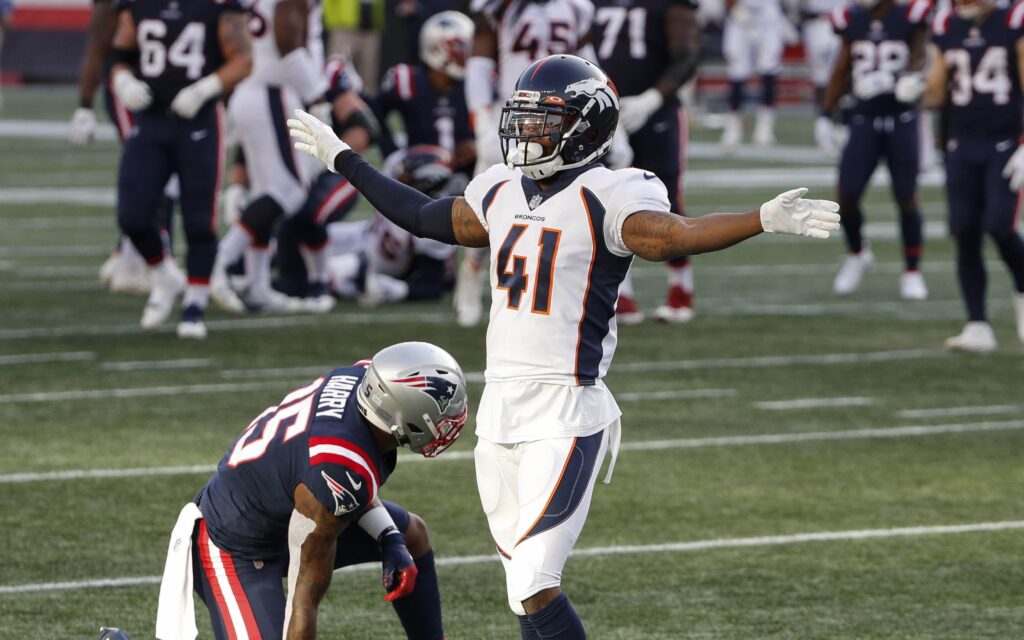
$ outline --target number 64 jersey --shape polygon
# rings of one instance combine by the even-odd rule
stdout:
[[[643,210],[670,211],[666,188],[653,174],[635,169],[609,170],[601,165],[595,164],[564,172],[543,192],[519,170],[496,165],[475,178],[466,189],[465,198],[490,235],[490,280],[492,296],[487,338],[486,385],[478,413],[476,434],[494,442],[518,442],[547,437],[582,436],[598,432],[621,415],[603,381],[616,347],[615,306],[619,287],[634,256],[622,241],[622,224],[629,215]]]

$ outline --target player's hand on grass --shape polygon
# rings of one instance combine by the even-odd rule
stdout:
[[[382,559],[383,582],[386,593],[384,597],[385,601],[391,602],[408,595],[413,591],[418,573],[418,569],[406,546],[404,535],[396,529],[392,529],[383,533],[379,541]]]
[[[840,224],[839,205],[833,201],[808,199],[802,197],[808,192],[808,188],[799,188],[780,194],[770,201],[763,204],[760,209],[760,217],[763,228],[766,232],[808,236],[813,238],[828,239],[830,231],[839,230]]]
[[[341,152],[348,151],[352,148],[340,139],[331,127],[307,112],[298,109],[294,111],[294,117],[287,121],[289,132],[294,142],[295,149],[319,159],[323,162],[330,171],[335,172],[335,159]]]

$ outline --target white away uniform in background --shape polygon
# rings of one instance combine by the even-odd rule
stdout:
[[[802,24],[802,34],[811,81],[816,87],[824,87],[828,82],[840,45],[840,39],[835,33],[828,15],[837,7],[845,4],[846,0],[803,0],[801,9],[804,20]]]
[[[250,10],[250,29],[253,45],[253,69],[249,77],[237,86],[231,97],[228,110],[246,157],[252,199],[265,195],[272,196],[288,216],[297,212],[305,201],[309,181],[324,169],[321,163],[304,154],[298,154],[292,148],[285,122],[295,109],[303,107],[303,99],[296,87],[295,72],[281,58],[274,38],[274,15],[278,0],[255,0]],[[310,0],[306,47],[317,75],[313,80],[321,96],[327,87],[323,74],[322,13],[319,1]]]
[[[621,239],[622,224],[630,214],[643,210],[669,211],[666,188],[653,174],[634,169],[613,171],[596,164],[560,173],[552,188],[542,192],[519,171],[498,164],[472,180],[464,196],[489,233],[492,299],[487,337],[486,383],[477,416],[478,444],[475,451],[478,487],[491,532],[506,567],[508,598],[513,611],[522,615],[521,601],[546,588],[560,584],[561,571],[585,521],[598,469],[608,445],[617,450],[620,410],[603,382],[616,346],[615,306],[618,288],[633,258]]]
[[[735,81],[744,80],[755,74],[764,75],[774,75],[779,72],[787,29],[787,23],[778,0],[738,0],[737,6],[726,15],[723,37],[723,52],[727,62],[729,79]]]

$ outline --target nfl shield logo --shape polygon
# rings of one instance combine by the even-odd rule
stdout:
[[[529,207],[532,211],[534,209],[542,203],[543,199],[542,195],[538,194],[533,195],[528,204]]]

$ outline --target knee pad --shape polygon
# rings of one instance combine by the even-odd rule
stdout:
[[[542,590],[560,585],[561,575],[560,567],[564,565],[564,558],[559,562],[552,563],[548,551],[548,547],[541,538],[531,538],[518,545],[506,565],[506,582],[507,594],[510,605],[515,610],[515,604],[519,604]],[[557,567],[545,566],[556,563]]]
[[[276,220],[282,215],[283,209],[272,197],[264,195],[250,202],[240,217],[240,223],[251,233],[254,243],[258,246],[266,246],[270,240]]]

